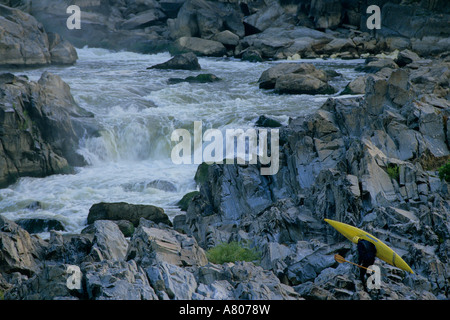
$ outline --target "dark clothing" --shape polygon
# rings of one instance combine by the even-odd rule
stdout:
[[[374,244],[366,240],[359,240],[357,244],[358,254],[358,264],[363,266],[367,268],[372,265],[374,264],[376,253],[376,248]],[[367,269],[360,268],[360,278],[364,285],[365,285],[364,277],[366,273]]]

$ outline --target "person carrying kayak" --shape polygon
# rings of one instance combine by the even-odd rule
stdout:
[[[364,267],[365,268],[360,268],[360,279],[363,283],[364,287],[366,287],[365,275],[366,275],[368,267],[374,264],[376,255],[376,248],[374,244],[366,240],[360,239],[359,238],[357,243],[358,257],[358,264]]]

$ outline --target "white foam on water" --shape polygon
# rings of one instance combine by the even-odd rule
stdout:
[[[260,115],[267,115],[287,125],[290,117],[311,113],[322,105],[329,95],[278,95],[268,91],[259,89],[257,82],[262,72],[272,66],[275,62],[252,63],[234,59],[214,58],[199,58],[202,71],[167,70],[145,69],[150,66],[171,59],[168,53],[148,55],[128,52],[113,52],[105,49],[85,48],[78,50],[79,59],[75,65],[67,67],[55,66],[17,72],[28,76],[30,80],[37,81],[45,70],[57,74],[70,85],[72,94],[79,105],[94,114],[102,129],[99,137],[82,138],[80,152],[90,164],[84,168],[76,168],[76,173],[69,175],[54,175],[43,178],[21,178],[15,184],[0,190],[0,213],[10,219],[15,220],[23,218],[53,218],[62,221],[67,232],[80,232],[85,226],[89,209],[94,203],[122,201],[137,204],[150,204],[163,207],[170,218],[181,212],[175,204],[188,192],[196,189],[194,177],[198,165],[174,165],[169,156],[174,144],[170,139],[172,131],[182,127],[192,132],[194,121],[202,121],[204,129],[251,128]],[[321,67],[332,68],[341,73],[341,77],[333,82],[341,88],[358,74],[352,69],[359,61],[307,60]],[[202,84],[191,84],[184,82],[172,85],[167,84],[168,78],[183,78],[202,73],[212,73],[223,80],[219,82]],[[150,184],[156,180],[161,180],[174,188],[158,188],[159,184]],[[32,202],[41,204],[33,207]]]

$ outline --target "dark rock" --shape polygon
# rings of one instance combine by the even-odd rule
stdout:
[[[141,266],[145,268],[156,263],[164,262],[181,267],[186,266],[204,266],[207,262],[206,254],[203,249],[199,246],[194,238],[180,233],[170,228],[158,228],[151,224],[147,226],[140,224],[133,235],[128,248],[127,260],[133,259]]]
[[[79,265],[83,262],[91,259],[90,256],[93,244],[94,234],[62,234],[56,231],[50,231],[50,238],[45,253],[45,258],[41,261],[50,261],[75,265]]]
[[[27,231],[32,234],[34,233],[38,233],[47,232],[52,230],[59,231],[65,231],[64,225],[58,220],[54,219],[43,219],[36,218],[32,219],[20,219],[16,221],[17,224]]]
[[[93,300],[157,300],[157,297],[149,282],[144,270],[132,260],[130,261],[117,260],[115,261],[105,260],[105,261],[90,263],[83,265],[82,271],[84,275],[86,284],[86,298]]]
[[[136,228],[139,224],[140,217],[156,222],[154,223],[163,223],[168,225],[172,225],[167,215],[165,214],[163,209],[152,205],[136,205],[123,202],[115,203],[106,203],[102,202],[93,205],[90,209],[88,214],[87,223],[90,224],[97,220],[127,220],[133,223]]]
[[[381,10],[381,27],[380,32],[387,34],[392,33],[399,34],[410,39],[415,38],[420,39],[429,36],[448,37],[450,33],[448,26],[448,22],[450,17],[450,13],[448,9],[448,4],[437,4],[437,7],[431,9],[418,5],[408,5],[393,3],[385,3]]]
[[[255,125],[259,127],[267,127],[272,128],[281,127],[281,123],[276,120],[269,118],[263,115],[261,115],[256,122]]]
[[[396,60],[395,59],[396,64],[400,67],[403,67],[420,59],[420,57],[415,53],[407,49],[400,51]]]
[[[171,78],[168,80],[169,84],[174,84],[182,82],[195,83],[210,83],[220,81],[222,80],[216,76],[212,74],[200,74],[196,76],[190,76],[186,78],[182,79],[178,78]]]
[[[197,191],[193,191],[184,195],[180,201],[177,204],[180,208],[182,211],[186,211],[193,197],[200,193]]]
[[[49,263],[44,266],[42,271],[26,281],[24,281],[9,291],[5,297],[8,300],[77,300],[82,296],[82,292],[81,288],[72,290],[67,286],[67,282],[70,276],[72,276],[71,270],[68,265],[60,263]]]
[[[153,66],[146,69],[170,69],[193,70],[199,70],[202,68],[198,62],[197,56],[193,52],[188,52],[182,54],[176,55],[171,59],[166,62],[159,64]]]
[[[183,5],[185,1],[186,0],[163,0],[159,1],[161,8],[161,9],[167,16],[167,17],[172,19],[177,17],[178,13],[180,9]]]
[[[246,25],[250,26],[257,32],[261,32],[274,25],[274,23],[284,12],[282,8],[277,1],[273,1],[270,5],[267,6],[253,14],[246,17],[243,20]]]
[[[242,60],[252,62],[262,62],[263,60],[260,53],[256,50],[248,50],[250,49],[243,51],[241,58]]]
[[[341,1],[335,0],[312,0],[310,9],[309,16],[313,18],[314,24],[317,29],[334,29],[338,27],[341,23],[343,18],[342,14],[343,12]]]

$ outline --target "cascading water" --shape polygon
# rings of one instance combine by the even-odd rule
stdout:
[[[163,207],[171,219],[180,212],[176,204],[184,194],[195,189],[194,176],[198,165],[177,165],[172,163],[170,156],[174,143],[170,141],[172,131],[182,127],[192,132],[194,121],[202,121],[204,129],[248,128],[253,126],[260,115],[269,116],[287,124],[289,117],[309,113],[321,106],[329,96],[323,95],[278,95],[259,89],[257,81],[262,72],[270,67],[273,62],[253,63],[231,59],[215,58],[200,58],[201,72],[175,70],[146,70],[148,66],[167,61],[171,56],[167,53],[148,55],[125,52],[112,52],[102,49],[85,48],[78,50],[79,59],[76,65],[68,67],[53,66],[31,70],[21,70],[19,74],[24,74],[36,82],[45,70],[57,74],[70,85],[72,94],[79,105],[95,115],[95,119],[101,127],[101,135],[96,137],[85,137],[81,140],[79,153],[89,162],[88,166],[76,169],[76,173],[69,175],[55,175],[44,178],[22,178],[15,184],[0,190],[0,213],[12,220],[27,218],[51,218],[61,220],[67,232],[79,232],[85,227],[88,210],[94,203],[123,201],[135,204],[150,204]],[[361,60],[345,61],[306,60],[321,68],[335,70],[343,75],[330,82],[334,86],[341,89],[358,74],[353,68]],[[223,80],[217,83],[199,84],[182,83],[170,85],[166,82],[170,78],[182,78],[199,73],[212,73]]]

